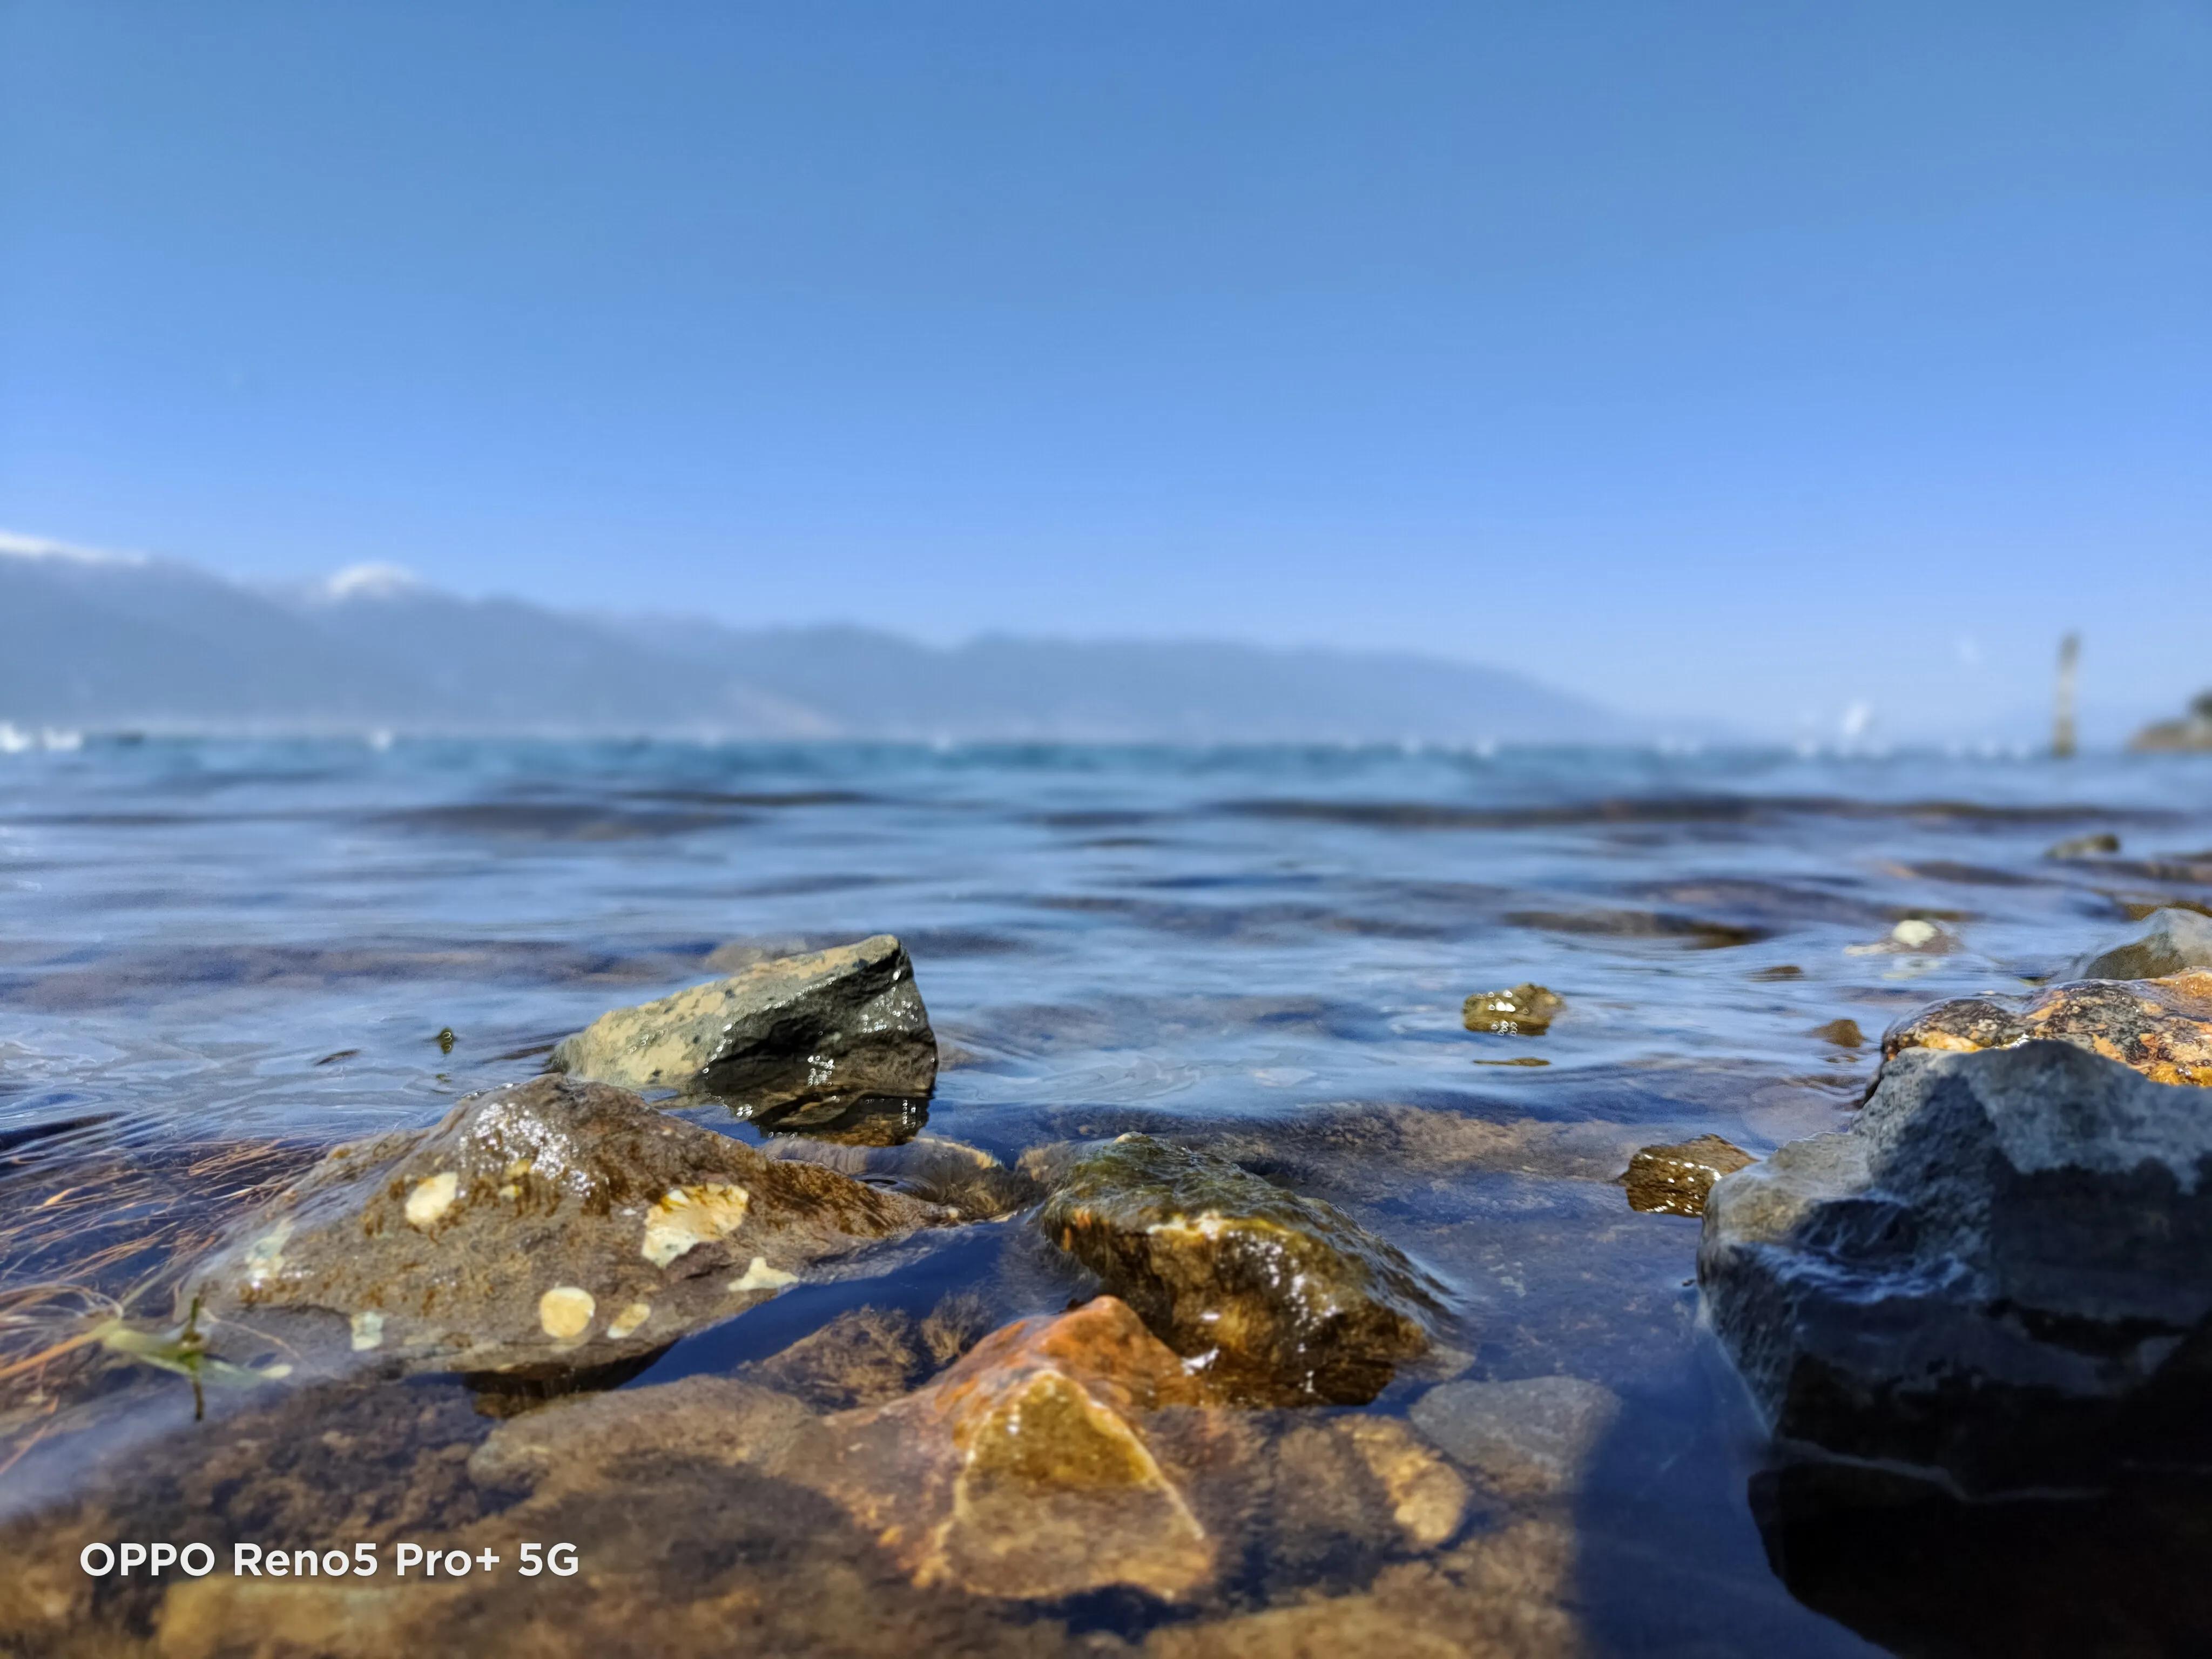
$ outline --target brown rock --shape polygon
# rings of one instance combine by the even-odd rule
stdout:
[[[1808,1035],[1840,1048],[1856,1048],[1863,1045],[1865,1039],[1862,1030],[1855,1021],[1847,1018],[1839,1018],[1814,1029]]]
[[[932,1385],[892,1403],[842,1413],[829,1420],[837,1449],[834,1463],[813,1477],[924,1584],[947,1583],[987,1595],[1052,1599],[1123,1583],[1171,1598],[1197,1589],[1214,1574],[1216,1543],[1194,1512],[1178,1470],[1164,1463],[1143,1426],[1146,1414],[1160,1407],[1197,1402],[1199,1388],[1176,1355],[1150,1334],[1125,1304],[1103,1296],[1065,1316],[1024,1320],[993,1334]]]
[[[626,1091],[549,1076],[468,1097],[434,1128],[335,1151],[187,1276],[179,1306],[202,1297],[207,1316],[271,1334],[288,1320],[307,1346],[348,1338],[355,1352],[405,1369],[555,1376],[641,1358],[686,1332],[738,1315],[804,1277],[837,1277],[852,1270],[840,1263],[866,1245],[948,1219],[942,1210],[811,1164],[783,1161],[651,1108]]]
[[[2212,1086],[2212,971],[2194,970],[2157,979],[2134,981],[2092,980],[2047,988],[2030,996],[1962,999],[1936,1005],[1891,1029],[1882,1039],[1885,1061],[1910,1047],[1960,1052],[2009,1048],[2040,1037],[2060,1040],[2127,1065],[2158,1082]]]
[[[664,1088],[712,1093],[757,1116],[811,1103],[839,1103],[871,1096],[921,1098],[931,1093],[936,1069],[935,1043],[906,951],[895,937],[880,934],[850,945],[756,963],[732,976],[647,1004],[611,1012],[555,1047],[548,1069],[635,1089]]]
[[[1506,989],[1469,995],[1463,1005],[1463,1024],[1471,1031],[1534,1036],[1544,1035],[1565,1007],[1565,1000],[1546,988],[1526,982]]]
[[[775,1470],[822,1456],[825,1443],[820,1419],[797,1400],[769,1389],[726,1377],[697,1376],[669,1383],[612,1392],[568,1396],[542,1409],[501,1423],[468,1457],[467,1474],[481,1487],[530,1490],[541,1503],[565,1492],[599,1491],[625,1462],[642,1458],[677,1456],[712,1466],[748,1465]]]
[[[1130,1133],[1093,1146],[1073,1158],[1038,1218],[1042,1231],[1136,1310],[1170,1347],[1202,1366],[1216,1389],[1245,1401],[1272,1403],[1365,1403],[1388,1382],[1395,1364],[1425,1352],[1441,1290],[1400,1252],[1329,1205],[1278,1188],[1222,1158]]]
[[[1585,1650],[1572,1607],[1576,1549],[1572,1529],[1552,1519],[1529,1519],[1474,1537],[1433,1559],[1401,1563],[1383,1569],[1368,1589],[1207,1622],[1168,1626],[1154,1632],[1144,1645],[1147,1659],[1347,1659],[1347,1656],[1388,1655],[1393,1659],[1567,1659]]]
[[[1638,1212],[1700,1216],[1714,1182],[1756,1161],[1750,1154],[1710,1133],[1683,1143],[1649,1146],[1636,1152],[1619,1181],[1626,1189],[1630,1208]]]
[[[988,1327],[981,1302],[972,1297],[955,1295],[921,1320],[902,1310],[862,1308],[845,1314],[770,1358],[747,1369],[747,1377],[802,1400],[819,1410],[840,1410],[885,1402],[907,1393],[973,1346]]]

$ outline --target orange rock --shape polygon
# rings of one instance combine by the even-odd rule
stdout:
[[[2121,1062],[2160,1083],[2212,1086],[2212,971],[2197,969],[2159,979],[2132,981],[2088,981],[2046,988],[2031,996],[1963,999],[1938,1004],[1891,1029],[1882,1041],[1884,1060],[1911,1046],[1961,1052],[2005,1048],[2039,1037],[2061,1040]]]
[[[1142,1419],[1156,1407],[1198,1403],[1199,1384],[1122,1302],[1103,1296],[1066,1315],[1024,1320],[994,1333],[930,1386],[890,1403],[842,1413],[828,1419],[837,1448],[835,1466],[810,1481],[838,1500],[924,1585],[945,1582],[983,1595],[1052,1598],[1123,1583],[1171,1598],[1202,1585],[1215,1571],[1215,1545],[1186,1496],[1192,1437],[1179,1436],[1175,1455],[1148,1438]]]

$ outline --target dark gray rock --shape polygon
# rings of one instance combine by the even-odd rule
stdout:
[[[2164,908],[2148,916],[2136,935],[2125,942],[2081,959],[2070,977],[2084,980],[2131,980],[2162,977],[2195,969],[2212,969],[2212,917],[2180,908]]]
[[[1046,1235],[1126,1302],[1169,1347],[1200,1364],[1216,1388],[1229,1396],[1267,1403],[1365,1403],[1390,1380],[1395,1364],[1425,1352],[1442,1288],[1397,1250],[1329,1205],[1279,1188],[1223,1158],[1134,1133],[1049,1158],[1024,1160],[1032,1170],[1060,1165],[1038,1223]]]
[[[1912,1048],[1893,1057],[1851,1131],[1796,1142],[1716,1184],[1708,1199],[1697,1265],[1712,1325],[1778,1437],[1842,1455],[1941,1468],[1970,1491],[2100,1483],[2130,1461],[2198,1462],[2212,1449],[2212,1116],[2202,1089],[2160,1083],[2068,1042],[2036,1040],[2009,1048],[1965,1054]]]
[[[340,1345],[401,1369],[556,1377],[638,1360],[686,1333],[738,1315],[801,1279],[845,1277],[865,1268],[847,1261],[866,1246],[951,1218],[939,1208],[809,1163],[782,1160],[659,1111],[621,1089],[548,1076],[469,1097],[434,1128],[337,1149],[217,1249],[186,1279],[183,1299],[201,1298],[205,1316],[268,1334],[289,1322],[296,1346]]]
[[[758,1118],[815,1103],[835,1103],[871,1097],[925,1098],[934,1086],[936,1046],[907,953],[896,938],[879,934],[850,945],[758,963],[728,978],[640,1006],[612,1011],[555,1048],[548,1070],[635,1089],[670,1089],[714,1094]]]

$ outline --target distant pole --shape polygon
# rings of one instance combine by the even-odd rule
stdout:
[[[2080,639],[2078,634],[2069,632],[2061,641],[2057,664],[2052,753],[2055,758],[2071,758],[2076,751],[2075,708]]]

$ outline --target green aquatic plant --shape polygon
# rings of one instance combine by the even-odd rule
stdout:
[[[200,1298],[195,1297],[183,1325],[170,1330],[150,1330],[131,1324],[120,1317],[107,1320],[91,1334],[104,1349],[127,1359],[182,1375],[190,1380],[193,1390],[196,1421],[204,1417],[204,1382],[245,1387],[289,1375],[290,1365],[283,1364],[256,1369],[229,1363],[207,1352],[207,1339],[198,1328],[201,1309]]]

